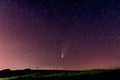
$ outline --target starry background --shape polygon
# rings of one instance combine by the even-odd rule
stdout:
[[[77,70],[81,69],[85,69],[108,68],[115,68],[120,66],[120,1],[108,0],[0,0],[0,69],[4,69],[8,68],[13,69],[22,69],[27,68],[38,69],[51,69],[55,68],[60,69],[77,69]]]

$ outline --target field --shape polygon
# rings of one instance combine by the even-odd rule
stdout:
[[[57,70],[33,70],[27,69],[25,70],[15,70],[17,71],[6,70],[0,71],[0,80],[120,80],[120,69],[110,70],[91,70],[77,71]]]

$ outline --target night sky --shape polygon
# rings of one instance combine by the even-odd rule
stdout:
[[[8,68],[13,69],[23,69],[27,68],[36,69],[51,69],[55,68],[60,69],[65,69],[78,70],[87,69],[110,68],[115,68],[120,67],[120,1],[110,0],[0,0],[0,70]]]

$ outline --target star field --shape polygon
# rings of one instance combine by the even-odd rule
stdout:
[[[120,66],[120,10],[120,2],[112,0],[108,1],[102,0],[68,0],[70,1],[62,0],[1,0],[0,3],[0,65],[1,63],[0,69],[10,68],[11,69],[20,69],[29,68],[36,69],[37,65],[41,69],[50,69],[56,67],[58,67],[58,69],[85,69],[108,68],[115,68]],[[61,57],[62,54],[62,59]]]

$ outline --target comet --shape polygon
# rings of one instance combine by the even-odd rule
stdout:
[[[64,58],[65,54],[68,49],[68,44],[64,44],[64,45],[61,50],[61,58]]]
[[[62,51],[61,58],[64,58],[64,53]]]
[[[64,58],[65,49],[63,48],[61,51],[61,58]]]

